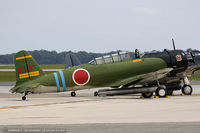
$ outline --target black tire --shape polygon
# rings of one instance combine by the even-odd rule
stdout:
[[[156,96],[162,97],[166,97],[167,95],[167,89],[165,88],[158,87],[156,91]]]
[[[167,90],[167,95],[172,95],[173,94],[173,90]]]
[[[74,97],[76,96],[76,94],[73,90],[73,92],[71,92],[71,96]]]
[[[193,91],[193,89],[191,85],[184,85],[182,88],[182,93],[186,95],[191,95]]]
[[[142,93],[142,96],[145,98],[151,98],[153,96],[153,92],[148,92],[150,93]]]
[[[23,95],[22,100],[25,101],[26,99],[25,95],[24,97]]]
[[[98,96],[98,92],[96,90],[94,93],[94,96]]]

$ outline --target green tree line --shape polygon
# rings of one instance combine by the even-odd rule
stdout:
[[[65,64],[65,57],[68,53],[72,53],[75,54],[82,64],[83,63],[87,63],[93,59],[97,57],[101,57],[102,56],[111,54],[116,53],[119,51],[114,51],[106,53],[95,53],[83,51],[75,52],[69,51],[61,52],[59,53],[55,51],[39,50],[35,50],[33,51],[29,51],[30,53],[36,61],[40,64]],[[0,64],[14,64],[14,59],[15,53],[13,54],[0,55]],[[134,58],[134,53],[132,52],[130,52],[131,57]]]

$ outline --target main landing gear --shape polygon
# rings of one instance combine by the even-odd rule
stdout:
[[[182,88],[182,93],[186,95],[191,95],[193,90],[194,89],[190,86],[192,85],[184,85]]]
[[[183,86],[179,83],[174,83],[162,85],[159,85],[159,81],[158,84],[158,89],[156,91],[156,96],[163,97],[167,96],[168,95],[172,95],[173,93],[173,91],[177,90],[181,90],[184,95],[191,95],[193,91],[193,90],[192,86],[191,86],[189,81],[187,77],[184,77],[183,80]]]
[[[182,88],[182,93],[186,95],[191,95],[193,90],[192,86],[191,86],[189,81],[187,77],[184,77],[183,80],[184,86]]]
[[[162,97],[166,97],[168,92],[167,93],[167,89],[163,86],[159,86],[156,91],[156,96]]]
[[[74,91],[72,91],[71,94],[72,97],[75,97],[76,96],[76,92]]]
[[[157,88],[155,93],[157,94],[155,95],[163,98],[166,97],[168,93],[166,87],[167,86],[161,86],[158,80],[157,79],[157,84],[158,88]]]

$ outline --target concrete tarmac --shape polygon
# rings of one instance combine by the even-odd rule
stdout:
[[[176,123],[178,122],[174,122],[170,123],[113,123],[93,124],[69,124],[51,125],[47,124],[37,125],[18,125],[0,126],[0,130],[1,132],[10,133],[21,133],[21,132],[25,133],[199,133],[200,131],[200,123],[198,122],[182,122]]]
[[[161,98],[141,99],[139,95],[116,96],[112,97],[94,97],[92,93],[96,90],[89,90],[77,91],[77,97],[70,97],[69,92],[65,93],[40,94],[30,95],[27,96],[27,101],[21,101],[21,94],[11,94],[7,92],[11,86],[0,86],[0,125],[0,129],[5,132],[9,129],[14,129],[18,128],[23,129],[29,128],[44,129],[48,128],[57,129],[66,129],[65,132],[70,132],[75,133],[86,132],[90,133],[95,132],[114,132],[118,133],[139,132],[143,133],[144,132],[154,133],[161,132],[180,132],[184,133],[189,132],[200,132],[200,85],[193,84],[194,91],[194,95],[190,96],[180,96],[181,92],[177,91],[174,96],[167,98]]]

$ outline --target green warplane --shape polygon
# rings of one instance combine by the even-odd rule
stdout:
[[[104,57],[97,58],[93,60],[87,64],[76,66],[50,74],[45,74],[37,63],[30,54],[26,51],[21,51],[15,54],[15,58],[16,80],[16,84],[10,91],[13,93],[21,93],[25,94],[22,98],[22,100],[26,100],[26,95],[33,93],[41,93],[60,92],[71,91],[71,97],[76,95],[75,91],[85,89],[104,87],[120,88],[119,90],[124,92],[124,94],[141,93],[146,97],[151,97],[154,91],[157,91],[159,96],[164,97],[163,92],[167,90],[159,84],[158,80],[166,76],[173,68],[169,67],[165,60],[158,58],[143,58],[132,60],[127,52],[114,54]],[[145,86],[154,81],[157,81],[157,84],[153,86]],[[177,60],[175,64],[181,64],[181,60]],[[172,58],[177,59],[175,54]],[[143,86],[137,86],[141,84]]]

